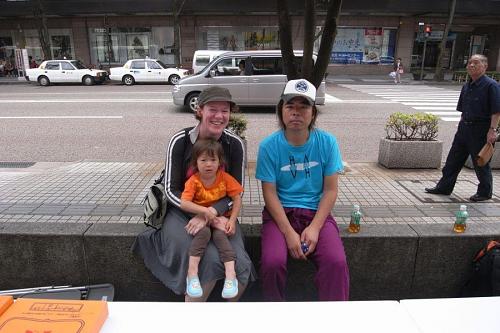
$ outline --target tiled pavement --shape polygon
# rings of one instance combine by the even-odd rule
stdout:
[[[0,163],[0,222],[72,222],[95,223],[142,223],[142,207],[140,203],[148,187],[158,175],[164,163],[134,163],[82,161],[74,163],[37,163],[33,165],[13,165]],[[500,196],[495,195],[491,201],[480,203],[471,203],[466,199],[475,192],[477,180],[472,170],[463,169],[453,195],[449,197],[425,194],[423,188],[434,184],[440,175],[440,170],[391,170],[380,167],[374,163],[351,163],[340,177],[339,194],[334,211],[334,215],[339,223],[348,223],[350,211],[353,204],[360,204],[364,215],[363,223],[452,223],[454,214],[460,204],[467,204],[470,216],[470,223],[479,222],[497,222],[500,217]],[[259,223],[263,202],[260,185],[254,176],[254,163],[250,163],[246,179],[241,222],[250,224]],[[500,171],[493,171],[495,185],[500,181]]]

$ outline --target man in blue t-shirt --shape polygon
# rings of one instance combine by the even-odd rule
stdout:
[[[286,281],[288,252],[294,259],[305,260],[309,258],[315,262],[317,269],[314,281],[320,300],[349,300],[349,274],[344,250],[337,225],[331,213],[338,194],[338,174],[343,168],[341,154],[335,137],[327,132],[313,128],[318,112],[315,105],[316,89],[307,79],[290,80],[286,85],[277,108],[277,113],[281,129],[267,137],[260,143],[257,161],[256,178],[261,180],[265,206],[263,212],[261,268],[260,272],[264,297],[271,301],[281,301],[285,299],[284,293]]]
[[[487,58],[483,55],[476,54],[470,57],[467,66],[467,71],[471,78],[462,88],[456,110],[462,113],[458,128],[448,155],[445,165],[442,170],[442,176],[436,186],[431,188],[425,188],[426,192],[433,194],[450,195],[454,189],[457,178],[468,157],[471,156],[476,175],[479,181],[476,193],[470,197],[470,201],[477,202],[488,200],[492,198],[493,178],[489,162],[482,166],[477,165],[476,157],[486,142],[494,144],[497,138],[497,129],[500,118],[500,86],[497,82],[485,75],[488,65]]]

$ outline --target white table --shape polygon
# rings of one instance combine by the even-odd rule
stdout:
[[[270,332],[281,333],[302,332],[307,333],[318,332],[343,332],[418,333],[416,326],[408,314],[397,301],[362,301],[358,302],[304,302],[262,303],[258,302],[222,303],[116,302],[108,302],[109,315],[100,333],[107,333],[188,332],[207,333],[214,332],[255,333]]]
[[[500,297],[482,297],[478,298],[464,298],[430,299],[400,300],[400,302],[403,308],[408,312],[415,322],[421,333],[452,333],[500,332]]]

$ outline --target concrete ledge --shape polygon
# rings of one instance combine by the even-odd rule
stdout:
[[[1,223],[0,228],[0,290],[48,285],[77,285],[111,283],[116,287],[115,301],[182,301],[182,297],[173,294],[151,275],[140,258],[134,257],[130,250],[136,235],[145,229],[143,225],[129,224],[28,223]],[[470,271],[470,262],[475,253],[488,239],[500,239],[500,223],[477,223],[468,225],[466,234],[455,234],[450,224],[409,224],[399,223],[388,225],[363,225],[360,234],[347,234],[345,225],[339,225],[349,265],[351,280],[351,300],[396,299],[438,297],[457,297]],[[316,292],[313,284],[314,266],[310,263],[304,263],[291,260],[289,265],[288,300],[316,300]],[[246,247],[258,270],[260,257],[260,225],[243,225]],[[260,300],[259,282],[248,287],[243,300],[249,301]]]
[[[78,285],[87,284],[87,269],[84,257],[83,235],[90,226],[89,224],[32,223],[0,223],[0,289],[11,289],[29,287],[72,284]]]

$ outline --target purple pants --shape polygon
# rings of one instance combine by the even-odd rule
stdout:
[[[346,301],[349,297],[349,275],[347,263],[343,246],[335,220],[329,214],[319,234],[318,242],[315,251],[309,255],[308,259],[312,260],[317,269],[314,280],[320,301]],[[285,301],[285,292],[288,252],[285,238],[268,211],[264,209],[262,215],[263,222],[261,240],[261,246],[262,252],[260,273],[264,298],[269,301]],[[317,211],[300,208],[285,208],[285,212],[292,227],[299,235],[309,225]]]

